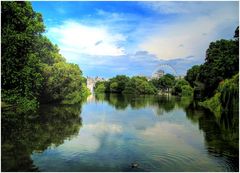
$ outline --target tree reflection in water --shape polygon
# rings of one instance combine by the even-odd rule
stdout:
[[[67,139],[71,139],[75,135],[77,135],[82,125],[80,114],[81,112],[81,105],[67,106],[52,105],[50,106],[41,106],[37,113],[19,113],[9,110],[2,110],[2,134],[1,138],[2,142],[2,171],[38,171],[38,168],[34,166],[30,156],[34,152],[42,152],[49,147],[55,147],[63,143]]]
[[[199,130],[202,130],[204,133],[206,147],[209,153],[214,156],[218,157],[222,156],[229,160],[229,163],[234,164],[233,167],[238,169],[239,161],[239,122],[238,111],[225,112],[224,111],[220,117],[214,116],[214,114],[198,105],[197,101],[195,101],[191,98],[184,97],[164,96],[140,96],[128,95],[106,94],[97,94],[95,99],[108,102],[109,104],[117,109],[125,109],[129,106],[133,109],[139,109],[147,107],[152,107],[157,115],[162,115],[166,112],[169,112],[176,108],[176,107],[184,109],[187,117],[190,121],[199,125]]]
[[[81,119],[80,115],[81,111],[81,105],[73,106],[42,106],[41,107],[38,113],[24,114],[8,110],[2,110],[2,171],[36,171],[38,170],[34,165],[30,155],[34,152],[42,152],[49,147],[55,147],[60,145],[67,139],[71,139],[73,136],[78,134],[81,127]],[[226,169],[238,171],[239,149],[238,124],[239,120],[237,111],[232,113],[225,112],[219,117],[214,116],[211,112],[198,106],[197,102],[192,100],[191,98],[182,98],[171,96],[136,96],[128,95],[106,94],[94,95],[97,101],[106,102],[117,110],[134,109],[140,109],[145,108],[154,110],[154,114],[162,117],[165,115],[172,115],[166,113],[179,109],[186,111],[186,117],[193,123],[198,125],[200,131],[203,131],[205,142],[205,147],[209,154],[215,158],[220,157],[226,159],[226,162],[231,169]]]
[[[229,160],[228,164],[229,163],[233,164],[235,165],[228,165],[235,168],[239,168],[239,119],[237,110],[234,114],[233,114],[225,112],[222,113],[221,117],[214,116],[214,114],[207,110],[200,107],[198,107],[196,102],[192,102],[186,109],[186,114],[187,118],[194,122],[197,122],[199,125],[199,129],[203,131],[204,133],[205,139],[205,143],[209,154],[219,157],[222,156]],[[237,171],[239,170],[234,170]]]
[[[151,107],[155,109],[156,109],[157,115],[161,115],[165,112],[169,112],[173,110],[176,106],[183,108],[184,108],[189,105],[192,100],[191,98],[180,98],[169,95],[165,96],[142,95],[138,96],[139,95],[130,95],[110,94],[96,94],[95,96],[97,101],[105,101],[110,105],[117,109],[118,110],[124,110],[129,106],[133,109],[139,109],[147,107]]]

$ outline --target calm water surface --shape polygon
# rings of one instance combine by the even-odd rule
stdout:
[[[125,96],[112,94],[110,95],[102,95],[90,96],[86,102],[81,105],[69,106],[60,106],[56,105],[48,106],[41,106],[40,110],[36,114],[32,113],[31,116],[19,113],[2,110],[2,171],[239,171],[238,159],[239,147],[238,138],[238,115],[223,115],[220,117],[216,117],[208,111],[196,106],[196,103],[187,98],[178,98],[171,96],[159,97],[161,96]],[[138,167],[132,168],[131,163],[137,163]],[[13,118],[20,115],[22,118]]]

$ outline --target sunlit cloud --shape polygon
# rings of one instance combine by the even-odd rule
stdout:
[[[205,53],[211,41],[222,39],[231,39],[238,24],[238,2],[169,2],[106,2],[102,3],[92,2],[68,2],[54,3],[48,2],[55,10],[51,14],[49,11],[50,6],[46,9],[41,7],[45,4],[39,3],[39,10],[45,11],[44,18],[47,22],[46,35],[55,43],[59,46],[60,52],[69,62],[78,64],[82,70],[85,76],[99,76],[109,78],[118,74],[133,75],[151,75],[154,70],[161,64],[169,64],[173,66],[179,75],[184,75],[189,68],[194,65],[203,63],[205,58]],[[65,15],[61,15],[61,10],[57,12],[58,7],[66,11]],[[55,13],[59,13],[58,17]]]
[[[200,8],[198,7],[199,3],[177,2],[164,2],[162,3],[150,3],[149,5],[156,11],[160,13],[180,13],[177,21],[171,22],[167,24],[160,24],[157,28],[156,26],[155,32],[150,35],[139,45],[140,49],[145,50],[156,55],[160,59],[169,60],[171,59],[184,58],[190,55],[198,57],[204,58],[205,52],[210,42],[214,41],[219,38],[219,34],[225,29],[230,29],[229,26],[233,26],[232,29],[232,34],[237,26],[238,17],[236,15],[238,12],[238,8],[233,6],[235,4],[213,4],[214,3],[208,4],[200,3]],[[219,8],[213,8],[213,5],[215,5]],[[233,25],[235,22],[236,26]]]
[[[99,123],[92,124],[88,124],[84,126],[84,128],[91,131],[95,134],[99,134],[98,135],[106,133],[110,134],[114,134],[121,133],[123,130],[122,126],[121,126],[117,124],[111,124],[104,122],[97,122]]]
[[[51,35],[51,37],[53,37],[57,38],[60,47],[62,52],[75,52],[80,54],[95,55],[115,56],[124,55],[124,48],[119,45],[122,42],[126,40],[126,37],[119,33],[111,33],[106,27],[102,26],[87,26],[82,24],[75,21],[65,21],[62,25],[55,27],[50,28],[48,31],[47,35]]]

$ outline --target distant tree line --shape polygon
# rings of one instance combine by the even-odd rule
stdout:
[[[146,77],[138,76],[133,77],[131,78],[124,75],[117,75],[117,76],[112,78],[107,81],[105,81],[97,82],[94,88],[94,91],[97,93],[105,92],[106,93],[111,93],[130,94],[156,94],[157,92],[157,90],[153,84],[149,82],[148,81]]]
[[[178,79],[177,81],[173,75],[169,74],[165,74],[165,75],[159,78],[157,78],[149,80],[145,77],[141,76],[128,77],[124,75],[118,75],[106,81],[97,82],[93,90],[97,93],[110,93],[131,94],[142,94],[140,95],[149,94],[157,94],[158,92],[167,93],[171,93],[175,95],[184,96],[192,96],[193,94],[193,90],[187,81],[183,79]]]
[[[6,1],[1,3],[2,26],[1,29],[1,39],[2,57],[1,61],[2,97],[2,101],[4,105],[15,105],[20,106],[26,109],[35,109],[40,102],[52,102],[66,104],[71,104],[79,102],[90,93],[89,92],[86,86],[86,79],[82,76],[82,72],[77,65],[66,62],[65,58],[60,54],[57,46],[52,44],[48,38],[43,35],[45,28],[41,14],[34,11],[33,10],[30,2],[25,2],[21,1],[15,2],[8,2]]]
[[[239,87],[238,85],[239,77],[239,26],[235,31],[234,39],[228,40],[220,40],[210,43],[209,47],[206,52],[205,64],[195,65],[187,71],[187,73],[184,79],[175,79],[175,77],[170,74],[166,74],[160,78],[153,79],[149,81],[144,77],[137,76],[130,78],[123,75],[119,75],[107,81],[97,83],[94,89],[96,93],[102,92],[109,93],[138,94],[156,94],[159,92],[169,92],[174,95],[183,96],[192,96],[199,99],[203,102],[202,105],[211,109],[219,113],[225,110],[229,111],[238,109],[239,97],[238,99]]]

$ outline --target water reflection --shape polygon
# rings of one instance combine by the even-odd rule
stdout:
[[[118,110],[125,110],[128,106],[132,109],[139,109],[147,107],[152,107],[156,109],[156,114],[161,115],[165,112],[169,112],[173,110],[176,106],[183,108],[187,107],[191,102],[193,98],[189,98],[185,97],[184,98],[176,97],[170,95],[164,96],[158,96],[158,97],[150,95],[139,95],[141,96],[133,95],[129,95],[109,94],[96,94],[95,97],[97,101],[105,101]]]
[[[177,108],[182,108],[186,113],[187,118],[193,123],[198,125],[200,130],[204,132],[205,141],[206,147],[209,153],[214,156],[218,157],[222,156],[227,158],[229,163],[230,168],[238,172],[239,162],[239,120],[238,111],[232,111],[231,113],[223,112],[221,116],[219,117],[214,116],[214,114],[198,105],[197,101],[194,101],[190,98],[185,97],[181,98],[172,96],[161,96],[157,97],[153,96],[140,96],[128,95],[106,94],[96,94],[96,100],[101,101],[105,101],[116,108],[124,110],[128,107],[131,107],[133,109],[139,109],[149,107],[153,109],[155,114],[162,115],[166,112],[170,112]],[[151,134],[158,134],[158,131],[166,131],[162,128],[165,124],[157,124],[149,129]],[[172,139],[170,136],[166,135]]]
[[[196,105],[198,104],[190,98],[182,98],[171,96],[140,96],[109,94],[99,94],[90,97],[81,110],[81,105],[75,106],[42,106],[37,114],[31,114],[31,118],[13,119],[17,114],[10,111],[2,112],[2,170],[7,171],[33,171],[37,170],[42,171],[159,171],[238,171],[238,116],[225,114],[220,117],[216,117],[210,112]],[[131,168],[131,162],[136,162],[141,166],[138,168]],[[83,120],[79,117],[80,113]]]
[[[205,140],[208,152],[212,155],[219,157],[222,156],[226,157],[229,161],[229,166],[233,167],[235,171],[238,171],[239,163],[239,117],[237,111],[233,114],[228,113],[224,112],[222,114],[220,117],[215,116],[208,111],[198,107],[196,102],[192,102],[187,108],[186,111],[186,115],[190,120],[199,124],[199,129],[203,131],[205,135]]]
[[[49,147],[56,147],[64,143],[64,140],[70,139],[75,135],[77,135],[82,125],[80,116],[81,109],[81,105],[69,106],[61,106],[41,106],[40,110],[36,113],[20,114],[10,110],[2,110],[2,137],[1,135],[2,143],[2,171],[36,171],[39,169],[34,166],[33,162],[30,157],[33,152],[37,152],[41,153]]]

